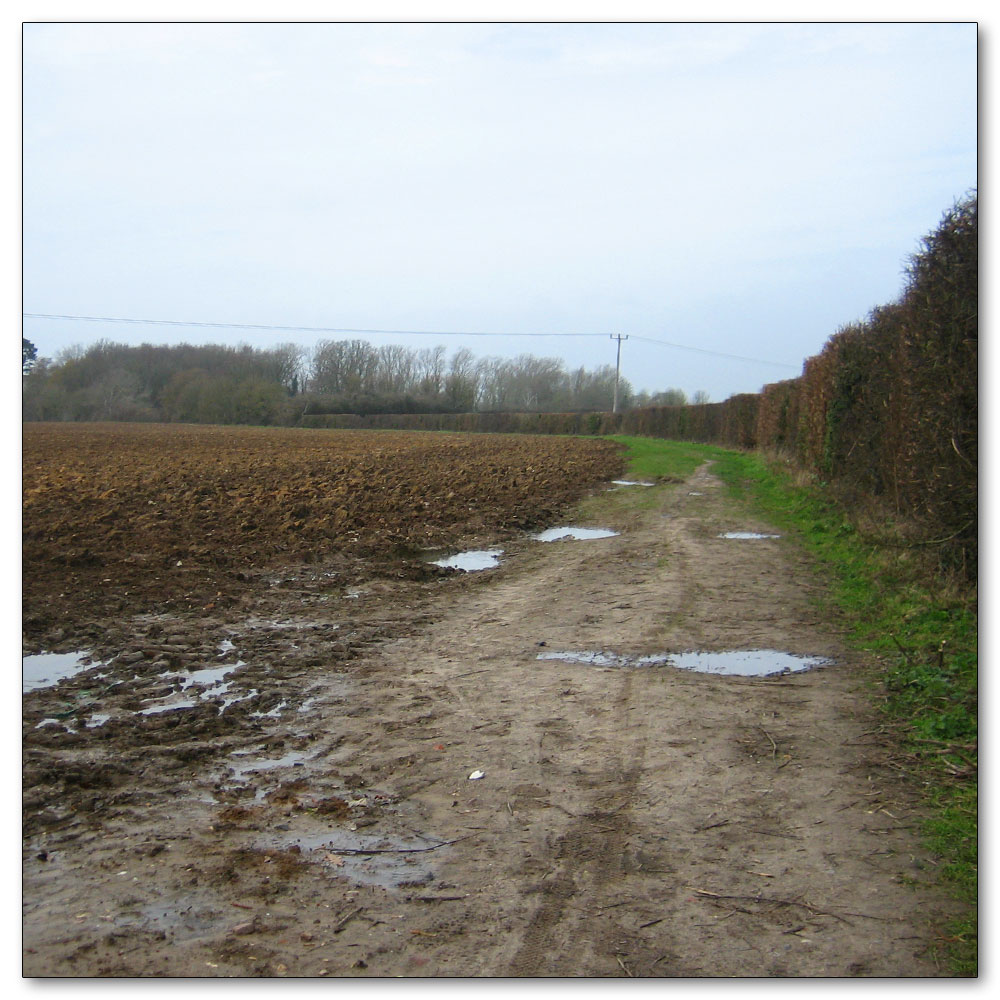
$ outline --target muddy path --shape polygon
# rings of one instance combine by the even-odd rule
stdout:
[[[250,588],[238,614],[133,619],[102,627],[101,667],[25,697],[24,966],[27,976],[481,976],[502,977],[935,976],[935,929],[949,906],[927,878],[935,862],[918,847],[914,791],[888,755],[865,697],[864,667],[814,602],[823,585],[786,538],[725,539],[725,531],[772,532],[735,506],[706,466],[686,483],[628,487],[592,496],[580,517],[619,534],[587,541],[509,541],[499,569],[422,580],[378,578],[332,593],[316,567]],[[770,676],[736,676],[672,667],[663,653],[762,650],[826,659],[825,666]]]

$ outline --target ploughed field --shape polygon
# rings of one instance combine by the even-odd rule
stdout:
[[[622,472],[621,448],[608,441],[562,437],[314,430],[176,425],[25,424],[23,430],[23,623],[26,639],[84,625],[111,616],[166,610],[222,609],[237,602],[249,583],[282,566],[316,564],[343,583],[377,573],[418,579],[437,571],[419,552],[475,540],[497,540],[550,521],[589,488]]]

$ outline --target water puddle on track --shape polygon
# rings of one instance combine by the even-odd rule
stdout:
[[[35,725],[34,729],[39,729],[50,726],[55,726],[62,727],[65,732],[72,734],[76,734],[78,730],[72,726],[71,722],[50,717],[48,718],[43,718],[40,722]]]
[[[220,714],[230,705],[253,696],[257,691],[236,697],[225,697],[233,682],[223,682],[226,676],[246,664],[242,660],[235,663],[181,673],[169,672],[161,676],[168,677],[177,677],[182,680],[180,691],[156,702],[152,705],[137,712],[138,715],[151,715],[173,710],[195,707],[201,701],[223,696],[224,701],[220,709]],[[183,697],[181,693],[194,686],[204,687],[198,698]]]
[[[448,848],[439,842],[428,840],[406,840],[391,836],[365,836],[347,831],[327,830],[319,833],[288,835],[282,838],[269,837],[253,844],[257,850],[287,850],[297,848],[304,861],[321,864],[333,873],[358,884],[389,889],[429,883],[436,877],[432,861]]]
[[[431,564],[445,568],[452,568],[470,572],[481,571],[496,568],[500,562],[500,558],[503,554],[503,549],[494,548],[486,550],[471,550],[459,553],[446,558],[433,560]]]
[[[728,676],[765,677],[805,671],[832,663],[827,657],[803,656],[775,650],[731,650],[719,652],[695,651],[634,656],[605,651],[555,651],[538,654],[537,660],[555,660],[601,667],[620,668],[667,667],[694,672]]]
[[[563,526],[548,529],[532,536],[536,541],[548,542],[565,539],[576,540],[587,540],[604,538],[619,535],[617,531],[610,530],[575,526]]]
[[[98,662],[92,662],[89,650],[65,653],[44,653],[22,657],[22,694],[54,686],[62,680],[73,676],[84,671],[105,665]]]
[[[612,483],[617,486],[621,486],[626,487],[630,486],[651,487],[655,486],[656,484],[652,482],[644,481],[620,480],[613,480]]]
[[[775,539],[780,537],[780,535],[745,531],[730,531],[732,532],[720,533],[717,537],[725,539],[748,540],[771,539]]]
[[[254,788],[254,801],[259,802],[263,801],[281,779],[270,773],[288,769],[298,776],[306,773],[311,758],[305,750],[290,750],[279,757],[265,758],[258,756],[262,748],[234,752],[226,765],[226,770],[220,777],[223,784],[231,788],[246,788],[252,784]]]
[[[242,781],[249,775],[258,772],[275,770],[287,767],[301,766],[308,757],[305,751],[292,750],[278,758],[264,759],[252,756],[253,751],[247,752],[236,752],[231,756],[240,757],[247,757],[247,760],[230,764],[233,780]]]

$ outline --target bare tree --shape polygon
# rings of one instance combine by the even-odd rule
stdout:
[[[399,345],[386,345],[379,348],[377,354],[377,374],[375,382],[377,392],[400,396],[412,390],[414,378],[414,355],[412,351]]]
[[[470,411],[476,409],[480,388],[480,375],[474,354],[468,348],[461,348],[452,355],[445,383],[445,393],[450,407],[455,410]]]
[[[444,391],[445,374],[447,369],[446,358],[446,348],[442,345],[438,345],[432,348],[425,348],[417,352],[416,359],[417,390],[424,396],[435,398],[442,395]]]

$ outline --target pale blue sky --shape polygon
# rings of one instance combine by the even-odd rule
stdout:
[[[794,375],[836,330],[899,296],[906,260],[954,201],[976,185],[977,33],[976,24],[56,24],[29,24],[24,28],[23,305],[26,312],[341,328],[603,334],[573,338],[369,337],[375,343],[471,348],[477,355],[521,353],[561,357],[569,367],[615,362],[610,333],[627,334],[621,369],[637,389],[703,389],[716,400]],[[23,330],[45,356],[91,341],[315,343],[316,334],[134,326],[28,319]],[[784,364],[769,365],[666,347],[639,337]]]

